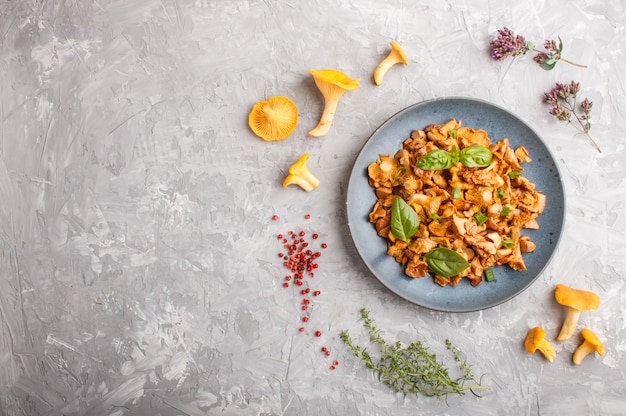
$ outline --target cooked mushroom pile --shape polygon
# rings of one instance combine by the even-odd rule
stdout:
[[[546,198],[523,174],[522,164],[532,160],[524,146],[512,149],[507,138],[493,144],[485,131],[461,126],[461,122],[453,119],[443,125],[431,125],[423,130],[415,130],[403,143],[402,147],[394,156],[381,154],[378,160],[368,166],[369,183],[375,190],[377,201],[369,215],[370,222],[374,224],[378,234],[387,239],[387,253],[404,266],[406,275],[417,279],[433,271],[435,282],[442,286],[458,284],[465,277],[473,286],[480,285],[484,276],[493,277],[492,267],[506,264],[515,270],[526,270],[522,253],[532,252],[536,247],[529,237],[521,233],[522,228],[539,229],[537,218],[545,208]],[[429,252],[438,248],[450,249],[461,255],[469,266],[452,276],[438,273],[427,261]],[[412,237],[400,239],[393,231],[393,223],[401,223],[403,219],[392,218],[392,204],[398,196],[416,212],[419,224]],[[475,163],[471,154],[478,154],[484,163]]]

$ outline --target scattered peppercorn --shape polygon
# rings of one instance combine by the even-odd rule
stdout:
[[[310,312],[311,300],[309,296],[319,296],[321,291],[312,289],[307,282],[306,277],[311,278],[315,276],[313,271],[319,268],[318,260],[321,256],[322,252],[313,250],[309,241],[307,241],[307,236],[316,241],[319,237],[319,233],[311,233],[304,230],[289,230],[288,232],[276,234],[276,238],[282,243],[283,251],[278,253],[278,257],[282,260],[283,266],[291,272],[284,277],[283,285],[284,289],[290,287],[291,280],[293,280],[294,287],[297,287],[302,297],[301,306],[302,314],[300,318],[302,323],[308,323],[311,318]],[[326,347],[322,347],[322,353],[329,358],[332,355],[330,349]],[[312,333],[318,338],[322,337],[322,332],[318,330]],[[300,326],[297,330],[301,333],[306,333],[305,326]],[[337,367],[339,361],[334,361],[330,368],[333,370]],[[323,249],[328,248],[326,243],[322,243],[317,246]],[[279,220],[278,214],[274,214],[272,219]],[[306,214],[304,219],[310,219],[312,215]]]

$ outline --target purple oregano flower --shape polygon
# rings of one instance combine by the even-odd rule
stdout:
[[[536,50],[532,42],[527,41],[522,35],[515,35],[509,28],[505,27],[498,31],[497,37],[490,42],[491,50],[491,57],[496,60],[503,60],[511,56],[524,55],[530,51],[537,53],[533,59],[545,70],[549,70],[553,69],[559,60],[580,67],[585,68],[585,66],[574,63],[562,57],[563,44],[559,36],[558,43],[554,40],[544,40],[544,51]]]
[[[525,39],[523,36],[518,35],[516,36],[511,30],[506,27],[499,30],[497,38],[490,42],[490,44],[492,51],[491,55],[494,60],[503,60],[510,56],[525,55],[532,47]]]
[[[586,98],[577,105],[577,95],[580,90],[580,83],[572,81],[568,84],[557,83],[548,93],[544,93],[544,102],[552,106],[549,113],[560,121],[564,121],[571,125],[579,131],[585,134],[593,144],[597,151],[602,153],[598,145],[589,133],[591,127],[590,120],[590,113],[593,103]]]

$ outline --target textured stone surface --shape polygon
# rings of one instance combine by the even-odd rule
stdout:
[[[626,243],[624,124],[625,6],[620,0],[494,2],[490,1],[214,1],[0,1],[0,412],[7,415],[410,415],[510,415],[621,415],[626,404]],[[559,162],[567,197],[567,219],[562,241],[552,263],[532,287],[508,303],[480,312],[452,315],[412,306],[386,290],[363,267],[349,237],[344,208],[347,180],[354,157],[373,130],[401,108],[425,99],[458,95],[485,99],[514,111],[542,135]],[[386,336],[405,340],[422,339],[443,355],[443,340],[450,337],[490,388],[481,399],[469,396],[440,399],[395,396],[347,352],[338,335],[345,328],[364,342],[358,309],[367,306]],[[599,310],[582,314],[581,325],[595,330],[606,343],[606,357],[588,357],[580,368],[569,361],[579,339],[557,344],[557,358],[553,364],[523,351],[526,330],[539,324],[555,336],[566,311],[553,301],[553,288],[558,282],[597,292],[603,300]],[[301,229],[321,234],[315,244],[327,243],[311,286],[319,289],[304,334],[297,332],[301,325],[300,294],[281,288],[285,271],[276,253],[282,250],[275,234]],[[489,42],[504,25],[541,46],[544,39],[563,38],[565,56],[590,66],[583,70],[560,62],[554,71],[544,72],[527,56],[496,63],[489,57]],[[594,101],[592,133],[603,150],[598,154],[584,136],[550,116],[542,98],[554,82],[580,81],[583,95]],[[247,126],[247,114],[254,103],[274,95],[288,95],[300,109],[300,124],[285,142],[266,143],[252,135]],[[343,95],[331,132],[324,138],[308,138],[322,111],[322,100],[307,70],[333,67],[361,80],[361,88]],[[310,153],[309,167],[322,183],[312,194],[281,184],[288,168],[302,153]],[[403,45],[411,65],[394,67],[380,88],[371,81],[374,68],[387,52],[392,39]],[[320,352],[321,345],[332,349],[330,359]],[[328,370],[333,359],[341,362],[335,371]]]

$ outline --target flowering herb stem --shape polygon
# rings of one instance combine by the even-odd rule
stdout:
[[[382,382],[394,391],[405,394],[422,394],[439,398],[452,394],[464,395],[468,391],[477,396],[475,390],[488,388],[477,381],[473,375],[470,366],[462,359],[460,351],[448,340],[446,340],[446,348],[452,355],[462,374],[459,378],[453,378],[450,374],[449,369],[420,341],[414,342],[405,347],[398,341],[390,345],[381,335],[367,311],[364,307],[361,312],[365,327],[370,335],[370,340],[379,346],[381,357],[376,361],[366,349],[355,344],[347,331],[342,331],[341,339],[366,366],[376,372]]]
[[[509,57],[513,57],[531,52],[537,53],[532,59],[543,69],[548,71],[553,69],[560,60],[571,65],[582,68],[587,68],[587,66],[576,63],[562,57],[563,45],[562,40],[558,36],[558,43],[554,40],[544,40],[544,51],[535,48],[533,43],[528,41],[522,35],[516,35],[509,29],[505,27],[498,30],[498,34],[496,38],[490,42],[491,50],[491,57],[496,60],[503,60]]]
[[[550,114],[560,120],[572,125],[575,129],[587,136],[598,152],[602,153],[599,146],[589,133],[591,126],[590,120],[591,118],[590,113],[593,103],[586,98],[578,104],[577,97],[580,88],[580,84],[576,82],[572,81],[568,84],[557,83],[550,92],[544,94],[544,102],[551,105]]]

